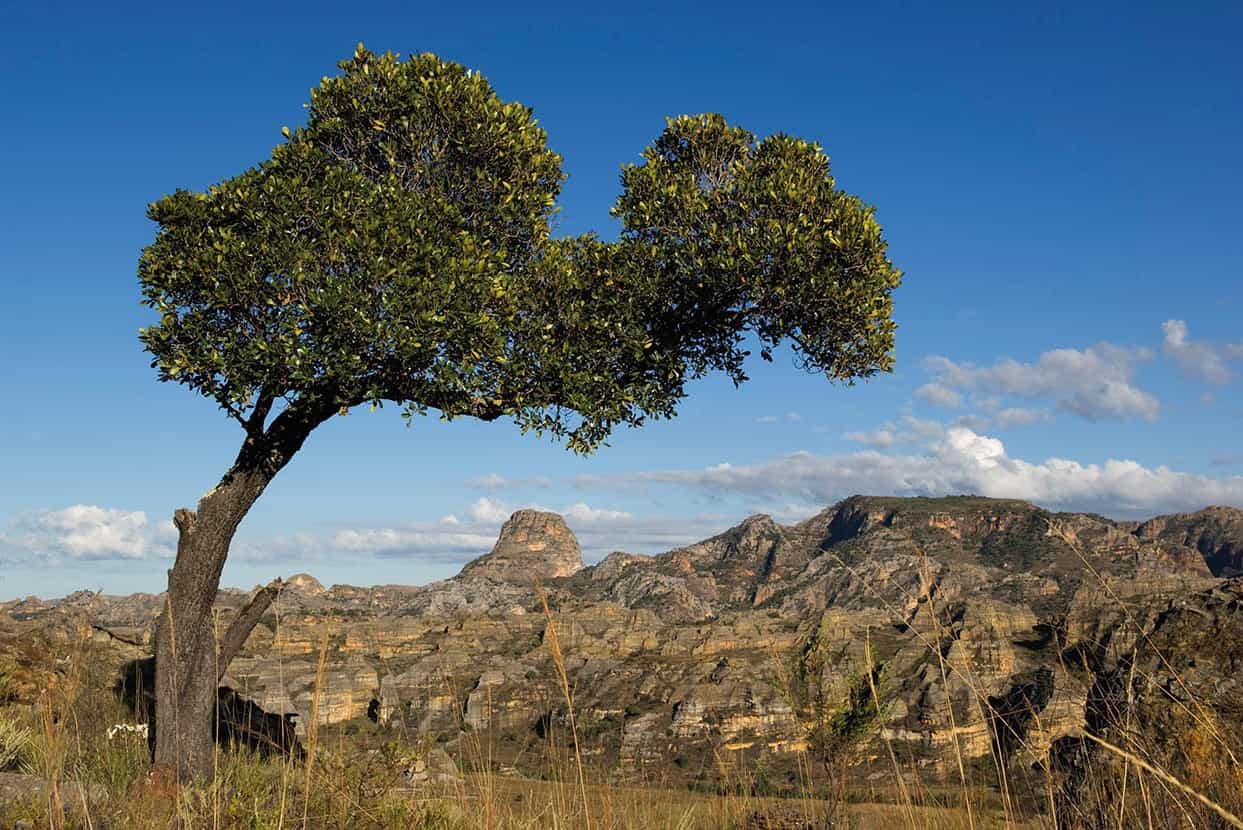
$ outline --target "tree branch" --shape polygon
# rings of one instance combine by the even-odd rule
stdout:
[[[217,661],[218,672],[217,683],[223,677],[232,661],[240,651],[249,635],[278,594],[283,585],[282,580],[278,578],[266,586],[258,590],[233,620],[226,632],[220,644]]]
[[[242,446],[232,468],[226,478],[238,473],[250,471],[259,473],[265,485],[292,457],[315,428],[335,414],[342,405],[336,390],[330,387],[305,390],[264,429],[261,419],[256,422],[257,431],[251,432],[248,426],[249,437]],[[251,417],[261,413],[265,420],[275,399],[269,394],[262,394]]]
[[[261,390],[255,405],[249,417],[243,421],[243,425],[249,435],[253,437],[263,434],[266,420],[274,403],[275,396],[265,390]]]
[[[127,645],[142,648],[146,648],[147,644],[129,637],[124,636],[113,631],[108,628],[98,624],[92,623],[90,628],[105,634],[112,639]]]

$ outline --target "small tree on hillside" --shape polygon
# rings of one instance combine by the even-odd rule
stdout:
[[[511,419],[524,431],[552,434],[580,453],[598,447],[616,426],[673,416],[688,381],[719,370],[741,384],[750,336],[768,360],[775,345],[788,340],[807,369],[846,383],[891,368],[891,292],[899,283],[871,208],[835,188],[827,157],[813,144],[781,134],[762,141],[713,115],[674,118],[638,164],[624,167],[614,216],[621,220],[620,239],[551,238],[549,227],[563,174],[529,108],[500,100],[481,75],[433,56],[376,56],[361,47],[312,92],[308,120],[261,164],[202,193],[177,190],[149,207],[159,233],[140,258],[139,272],[145,301],[161,318],[140,334],[161,380],[181,383],[214,401],[243,428],[244,438],[232,466],[193,510],[176,510],[179,545],[156,635],[156,760],[182,776],[209,773],[215,684],[275,594],[275,584],[257,595],[216,645],[210,612],[232,537],[251,506],[319,424],[358,405],[396,403],[408,417],[435,409],[445,418]]]

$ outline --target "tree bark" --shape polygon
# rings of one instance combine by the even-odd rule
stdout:
[[[216,708],[218,680],[276,594],[280,580],[264,588],[238,616],[225,634],[219,652],[212,611],[229,548],[237,527],[271,480],[290,460],[314,428],[337,410],[331,396],[308,396],[289,406],[265,431],[261,422],[248,425],[248,435],[233,465],[217,486],[202,497],[196,510],[178,509],[173,520],[180,534],[174,567],[169,571],[167,597],[155,631],[156,676],[155,680],[154,759],[158,772],[179,781],[210,776],[213,771],[213,731]]]
[[[229,665],[244,645],[250,633],[274,600],[283,586],[283,581],[279,578],[258,590],[245,606],[241,609],[229,627],[220,643],[217,659],[217,683],[223,678]]]

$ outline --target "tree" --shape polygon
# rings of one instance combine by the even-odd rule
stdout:
[[[550,226],[563,174],[529,108],[501,100],[481,75],[427,53],[407,59],[372,53],[361,47],[312,93],[306,126],[296,129],[261,164],[202,193],[179,190],[149,206],[159,230],[138,264],[144,299],[161,317],[140,335],[161,380],[180,383],[211,399],[244,430],[234,463],[193,510],[176,510],[179,544],[156,634],[157,692],[155,759],[183,776],[209,773],[215,684],[280,585],[259,592],[217,645],[210,612],[232,537],[249,509],[319,424],[362,404],[396,403],[408,419],[435,410],[444,418],[512,419],[522,430],[553,435],[579,453],[599,447],[615,427],[673,416],[690,380],[718,370],[742,384],[749,344],[770,361],[775,346],[787,340],[807,369],[845,383],[891,369],[891,292],[899,283],[871,208],[835,188],[826,155],[814,144],[781,134],[761,141],[714,114],[674,118],[637,164],[622,168],[622,193],[611,213],[622,222],[618,239],[551,237]]]
[[[885,666],[874,659],[870,638],[865,642],[862,669],[855,670],[849,664],[845,648],[834,651],[829,618],[823,615],[816,628],[811,630],[791,655],[787,666],[781,666],[779,689],[803,729],[810,755],[819,760],[825,773],[824,804],[830,820],[846,806],[848,771],[859,759],[859,749],[880,730],[890,706],[882,692]]]

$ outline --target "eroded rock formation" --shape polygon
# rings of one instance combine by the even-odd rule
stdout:
[[[455,747],[461,735],[487,733],[502,765],[542,758],[540,742],[565,740],[568,719],[550,649],[549,626],[555,626],[575,698],[577,725],[585,752],[626,780],[718,777],[725,759],[762,760],[768,769],[792,768],[809,739],[804,690],[814,680],[832,706],[846,706],[862,672],[872,672],[882,716],[849,760],[861,775],[897,756],[932,775],[950,775],[959,754],[972,763],[999,755],[1017,770],[1075,754],[1085,729],[1108,730],[1102,713],[1137,665],[1147,686],[1130,688],[1136,718],[1159,718],[1159,690],[1203,700],[1214,721],[1242,734],[1243,662],[1238,656],[1241,581],[1219,578],[1236,572],[1243,543],[1243,511],[1223,507],[1139,523],[1114,522],[1095,515],[1054,513],[1020,502],[965,497],[926,499],[852,497],[795,526],[758,516],[703,542],[655,556],[616,553],[586,568],[573,532],[556,515],[521,510],[506,523],[493,552],[468,564],[457,577],[428,586],[322,587],[309,576],[292,580],[229,671],[228,686],[243,700],[304,726],[314,710],[324,725],[366,719]],[[14,616],[50,621],[87,608],[95,621],[139,642],[158,608],[158,596],[10,603]],[[806,653],[813,640],[828,669],[808,680]],[[242,592],[222,592],[218,604],[225,618],[247,599]],[[547,618],[532,583],[539,578],[553,612]],[[317,659],[326,643],[325,669],[317,684]]]
[[[583,568],[581,550],[576,538],[559,514],[532,510],[521,510],[514,513],[502,526],[499,539],[490,553],[467,564],[461,571],[462,577],[485,577],[507,582],[530,584],[537,580],[546,580],[570,576]]]

